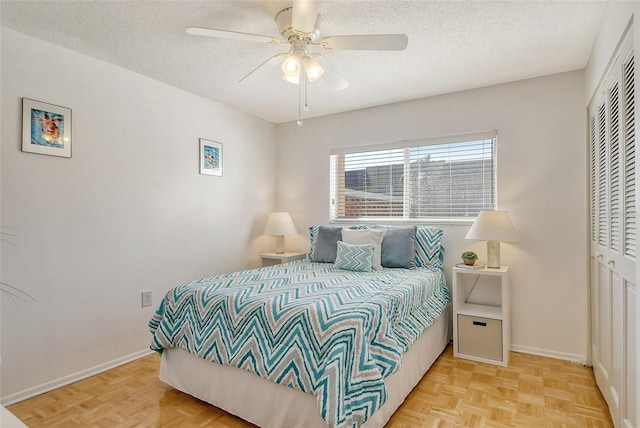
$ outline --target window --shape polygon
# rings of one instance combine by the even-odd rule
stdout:
[[[422,220],[475,218],[481,210],[496,210],[495,154],[496,150],[496,132],[485,133],[437,139],[413,140],[378,146],[354,148],[331,151],[331,169],[330,198],[331,220],[369,219],[390,220]]]

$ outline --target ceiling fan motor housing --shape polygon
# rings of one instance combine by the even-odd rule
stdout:
[[[293,7],[282,9],[276,16],[276,22],[278,26],[279,32],[285,39],[291,42],[292,38],[295,39],[307,40],[307,43],[316,43],[320,36],[319,28],[318,27],[320,20],[320,16],[318,13],[313,32],[311,33],[306,33],[294,28],[292,22],[292,15]]]

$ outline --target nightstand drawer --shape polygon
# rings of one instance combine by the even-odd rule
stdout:
[[[494,319],[462,315],[458,315],[458,352],[462,354],[466,354],[499,361],[502,361],[503,346],[502,341],[502,321]]]

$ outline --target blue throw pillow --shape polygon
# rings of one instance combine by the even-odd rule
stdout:
[[[374,254],[376,248],[376,244],[348,244],[338,240],[337,245],[337,249],[335,262],[334,266],[339,269],[349,270],[353,271],[370,272],[374,270],[373,266]]]
[[[342,227],[319,226],[318,231],[315,237],[315,245],[312,252],[311,260],[315,262],[334,263],[336,258],[337,244],[342,238]]]
[[[412,269],[416,267],[416,226],[402,227],[385,230],[381,246],[382,252],[381,261],[382,267],[395,268],[403,268]]]
[[[318,231],[321,226],[317,225],[313,225],[309,227],[310,249],[309,247],[308,258],[309,260],[313,261],[314,257],[313,256],[315,249],[317,238]],[[356,225],[348,227],[348,229],[357,230],[361,230],[370,228],[366,225]]]

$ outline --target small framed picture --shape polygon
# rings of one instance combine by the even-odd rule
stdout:
[[[70,158],[71,154],[72,136],[71,109],[26,98],[23,98],[22,151]]]
[[[223,160],[222,144],[204,139],[200,138],[200,173],[202,174],[218,176],[222,176]]]

